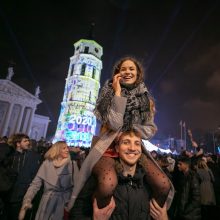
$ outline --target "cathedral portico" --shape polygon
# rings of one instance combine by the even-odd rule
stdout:
[[[35,112],[37,108],[37,105],[41,103],[41,101],[39,98],[39,91],[36,96],[32,94],[22,88],[13,82],[8,77],[5,79],[0,79],[0,136],[9,136],[15,133],[22,132],[30,135],[32,129],[33,123],[35,116]],[[50,121],[48,117],[42,116],[45,118],[40,122],[47,128]],[[37,138],[46,137],[46,131],[44,130],[40,132]],[[39,86],[38,89],[40,92]]]
[[[16,133],[20,132],[20,129],[22,120],[24,113],[25,106],[21,105],[20,104],[20,109],[18,119],[16,124],[14,133]]]
[[[14,103],[8,103],[7,108],[5,112],[6,112],[6,116],[4,121],[3,122],[1,128],[2,126],[2,136],[5,136],[8,132],[9,121],[11,117],[11,115],[14,105]]]

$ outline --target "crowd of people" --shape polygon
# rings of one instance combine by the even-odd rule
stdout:
[[[28,135],[19,133],[11,136],[0,138],[0,219],[5,220],[29,219],[44,220],[108,220],[145,220],[149,219],[160,220],[184,220],[217,219],[217,212],[220,205],[220,162],[218,157],[214,155],[206,155],[195,141],[192,142],[197,152],[182,151],[180,155],[162,154],[155,151],[149,152],[143,144],[142,139],[149,140],[157,131],[157,127],[154,122],[154,116],[156,111],[154,99],[144,83],[144,72],[141,64],[135,59],[131,57],[126,57],[119,60],[114,66],[112,79],[107,81],[101,90],[94,112],[101,125],[100,135],[93,137],[92,145],[89,150],[76,147],[68,147],[66,141],[59,141],[53,144],[47,143],[42,139],[38,142],[29,139]]]

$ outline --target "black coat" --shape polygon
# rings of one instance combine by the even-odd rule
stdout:
[[[114,197],[116,205],[116,207],[110,219],[111,220],[147,220],[149,217],[149,196],[150,194],[147,183],[145,181],[145,174],[142,168],[138,166],[135,173],[134,177],[124,177],[119,174],[118,177],[118,184],[114,193]],[[96,180],[94,176],[90,176],[76,200],[76,201],[72,209],[71,208],[69,219],[72,220],[92,220],[93,211],[92,208],[92,198],[96,185]]]
[[[116,204],[116,207],[110,219],[111,220],[145,220],[150,219],[149,211],[150,191],[149,187],[145,180],[145,174],[144,170],[140,167],[138,166],[135,174],[132,178],[131,176],[125,177],[122,174],[118,176],[118,185],[116,188],[114,195],[115,200]]]
[[[3,196],[3,194],[7,193],[7,192],[11,187],[13,183],[13,179],[10,178],[9,172],[7,168],[7,158],[14,152],[13,148],[8,145],[5,143],[0,143],[0,196]]]
[[[12,179],[14,179],[14,184],[12,188],[9,193],[8,200],[9,198],[9,202],[21,202],[29,186],[36,174],[38,170],[39,169],[41,156],[37,153],[33,151],[29,150],[25,151],[21,153],[17,151],[16,151],[12,154],[8,160],[8,169],[10,169],[10,174]]]
[[[190,170],[186,175],[183,175],[181,181],[179,181],[179,184],[176,189],[177,191],[175,195],[174,200],[173,202],[175,206],[174,209],[174,216],[176,220],[200,220],[201,218],[201,212],[200,191],[200,185],[198,176],[194,171]]]

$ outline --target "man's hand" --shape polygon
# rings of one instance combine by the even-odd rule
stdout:
[[[168,220],[167,209],[167,207],[166,202],[162,208],[159,206],[155,199],[152,199],[150,202],[150,213],[151,217],[155,220]]]
[[[93,220],[108,220],[111,216],[111,215],[114,210],[116,205],[115,204],[114,198],[112,196],[110,203],[105,207],[101,209],[98,208],[97,201],[98,200],[94,199],[93,204]]]

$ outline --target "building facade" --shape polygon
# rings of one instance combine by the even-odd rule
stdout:
[[[15,133],[19,133],[20,132],[28,134],[32,138],[38,140],[42,137],[46,138],[47,128],[50,121],[49,117],[37,115],[35,113],[37,106],[42,101],[38,97],[39,94],[34,95],[30,93],[18,85],[11,81],[12,74],[11,74],[10,70],[6,79],[0,79],[0,136],[9,136]]]

